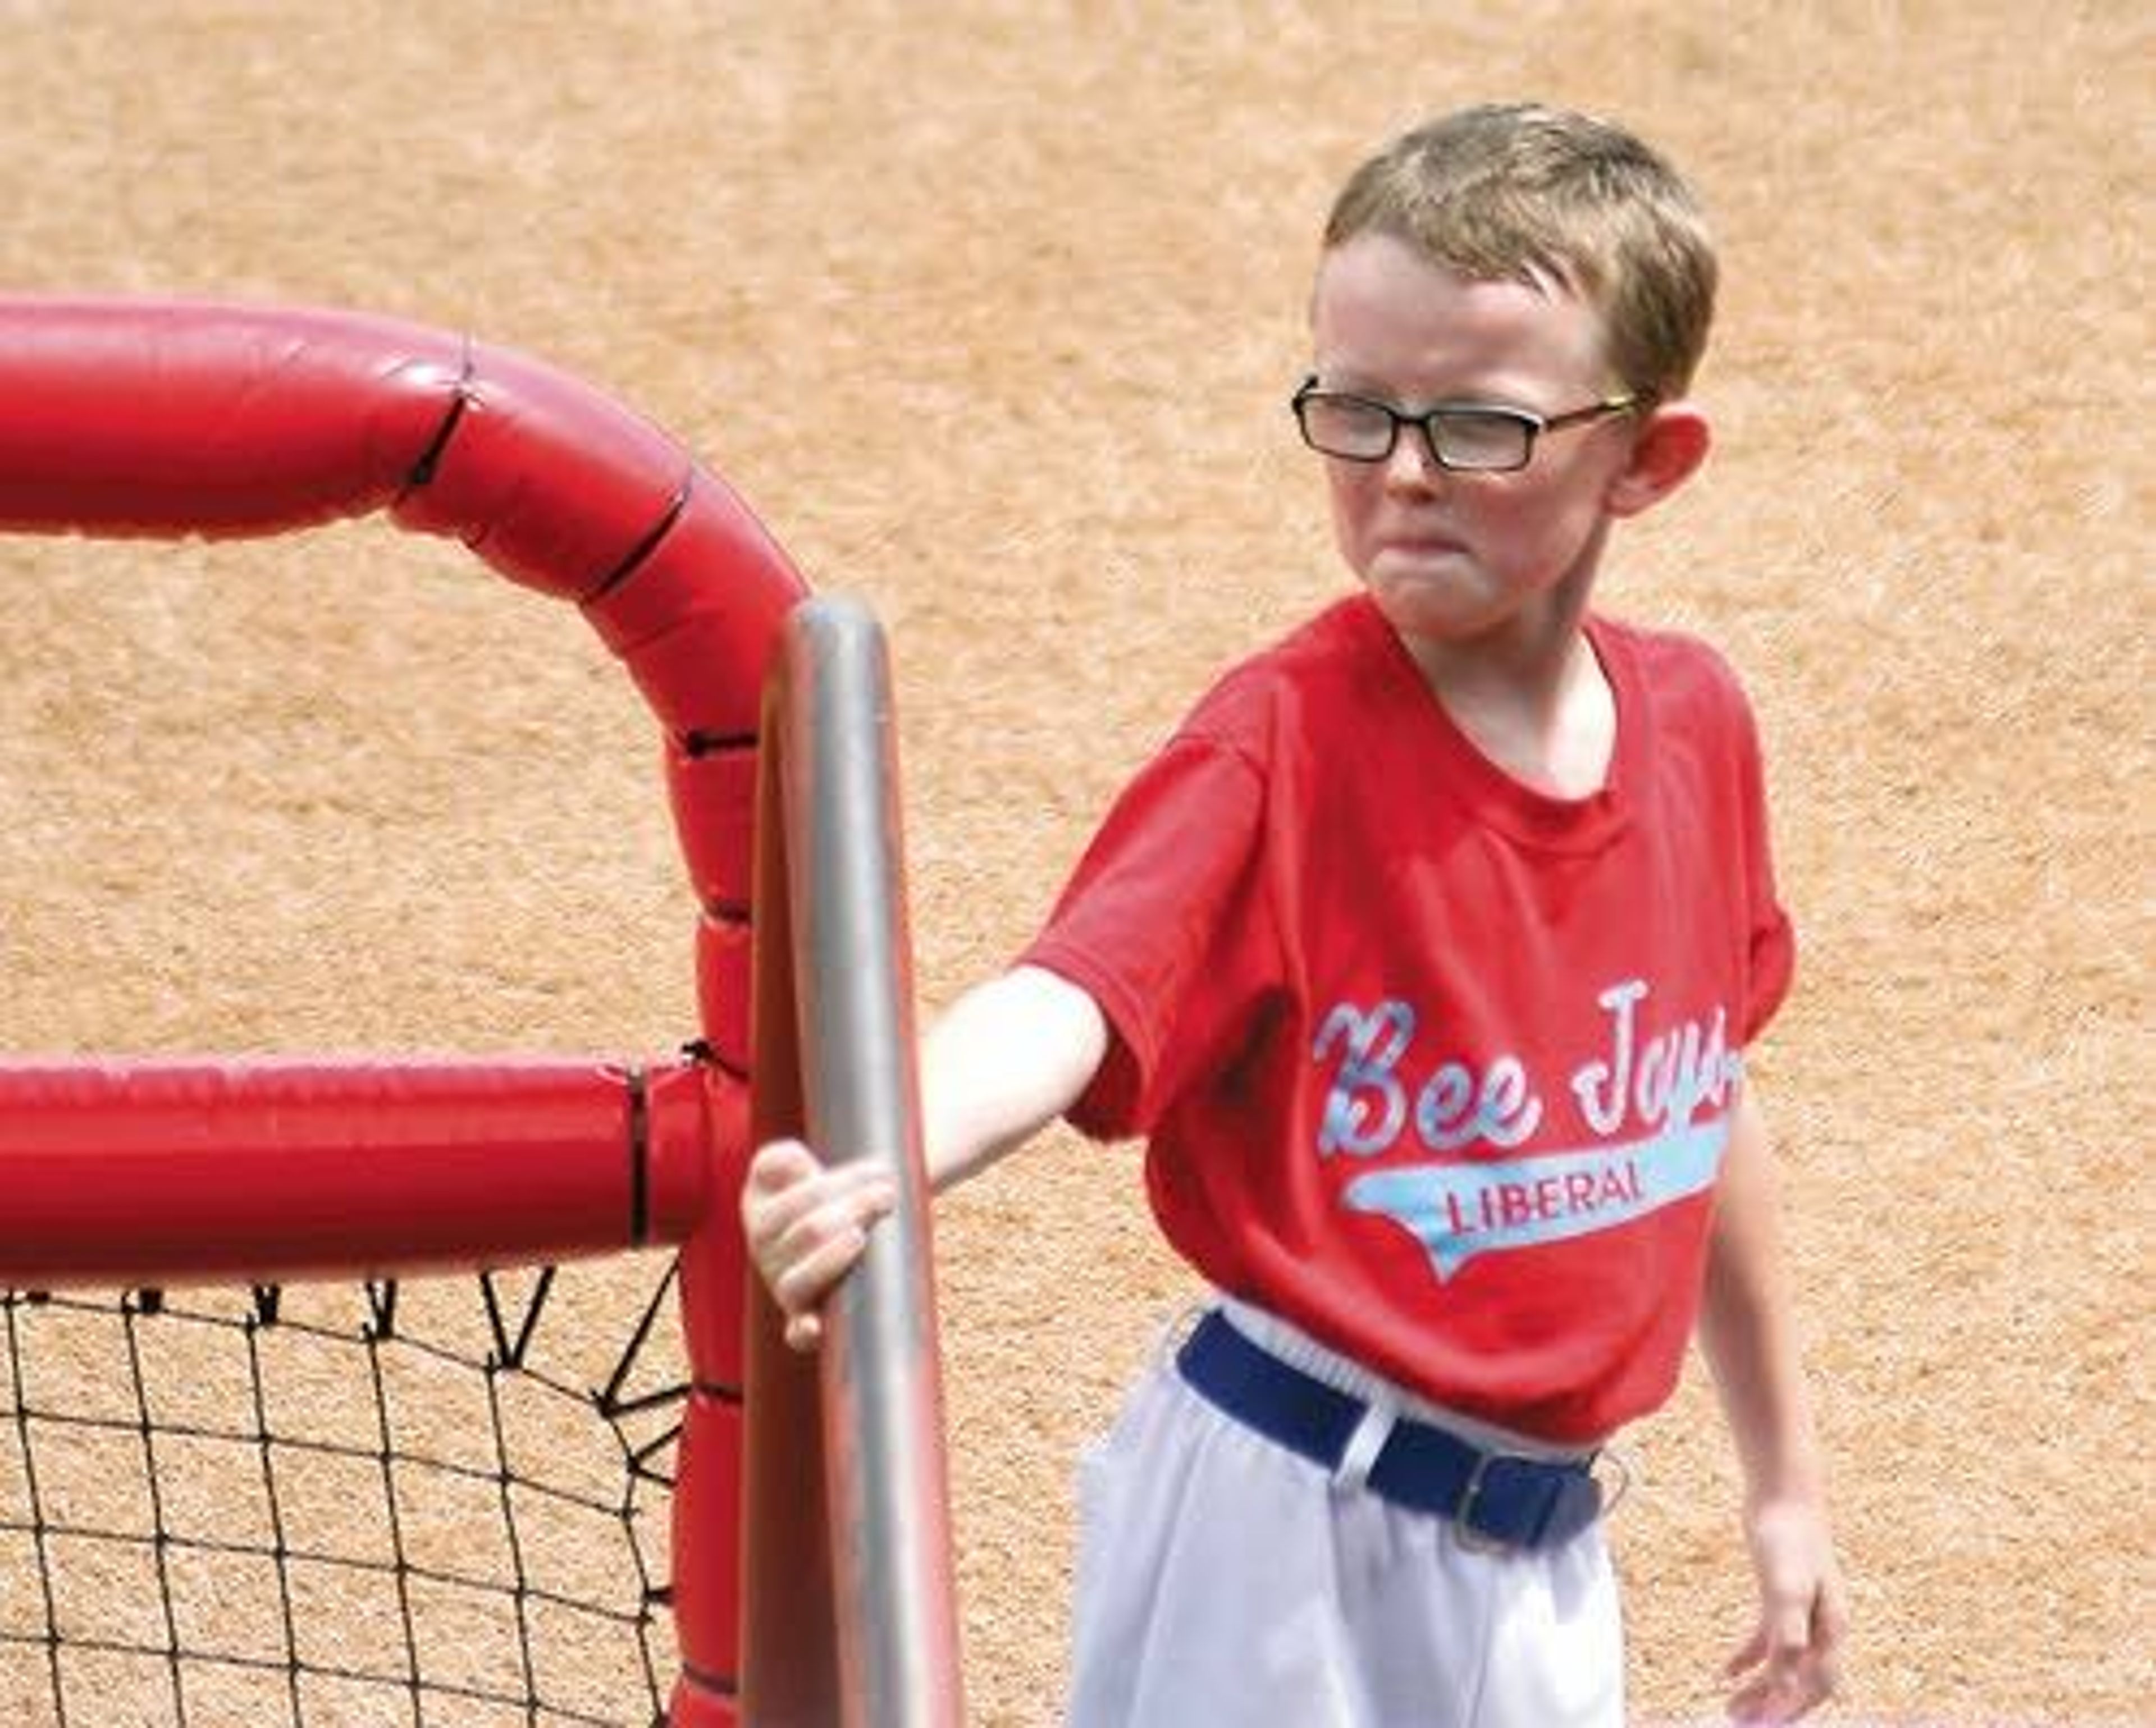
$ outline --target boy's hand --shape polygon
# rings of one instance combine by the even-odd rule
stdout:
[[[870,1164],[827,1167],[808,1147],[797,1141],[780,1141],[762,1146],[752,1160],[742,1193],[741,1209],[749,1253],[785,1319],[785,1341],[796,1351],[813,1351],[822,1341],[820,1305],[865,1251],[869,1229],[896,1205],[896,1185],[887,1172]]]
[[[1726,1673],[1739,1682],[1728,1703],[1729,1718],[1738,1724],[1778,1725],[1795,1721],[1832,1695],[1837,1684],[1840,1653],[1848,1625],[1843,1585],[1823,1512],[1811,1502],[1793,1501],[1761,1505],[1749,1518],[1748,1538],[1761,1592],[1760,1618],[1752,1635],[1730,1661]]]

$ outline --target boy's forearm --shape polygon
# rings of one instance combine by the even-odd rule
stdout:
[[[926,1159],[930,1185],[939,1192],[984,1169],[1067,1110],[1084,1091],[1106,1054],[1106,1022],[1089,995],[1054,974],[1022,967],[969,991],[936,1022],[921,1043],[921,1094]]]
[[[1725,1410],[1752,1502],[1791,1497],[1822,1500],[1825,1487],[1799,1343],[1780,1231],[1779,1193],[1763,1119],[1748,1093],[1741,1097],[1732,1122],[1731,1142],[1717,1192],[1716,1211],[1700,1324],[1700,1340]]]

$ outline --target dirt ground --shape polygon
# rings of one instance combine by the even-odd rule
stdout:
[[[671,430],[738,487],[819,587],[862,594],[888,623],[896,662],[919,982],[930,1008],[1010,954],[1042,914],[1109,793],[1219,666],[1340,592],[1316,473],[1288,423],[1316,228],[1336,180],[1378,137],[1463,100],[1524,93],[1612,112],[1666,144],[1705,192],[1725,249],[1727,290],[1702,390],[1721,438],[1702,481],[1619,541],[1604,602],[1714,637],[1748,679],[1768,742],[1783,879],[1805,941],[1799,990],[1754,1062],[1784,1160],[1793,1253],[1854,1595],[1857,1639],[1836,1721],[1908,1724],[2156,1721],[2150,1279],[2152,747],[2156,747],[2148,221],[2156,15],[2128,0],[1811,0],[1794,5],[1527,0],[1507,6],[566,3],[316,7],[297,0],[0,0],[0,178],[9,290],[192,294],[350,305],[470,332],[582,375]],[[22,1050],[668,1051],[692,1026],[688,903],[660,791],[652,724],[574,613],[500,582],[461,551],[369,522],[259,546],[0,544],[0,1047]],[[1063,1671],[1074,1455],[1190,1287],[1147,1227],[1132,1156],[1058,1134],[940,1209],[938,1247],[969,1696],[982,1725],[1048,1722]],[[1617,1517],[1640,1718],[1707,1719],[1750,1608],[1728,1448],[1698,1378],[1635,1438],[1645,1480]]]

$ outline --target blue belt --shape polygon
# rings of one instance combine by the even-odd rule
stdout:
[[[1393,1423],[1367,1474],[1368,1489],[1391,1502],[1445,1518],[1470,1544],[1504,1549],[1555,1546],[1593,1524],[1603,1508],[1602,1488],[1592,1473],[1592,1459],[1562,1463],[1481,1449],[1444,1428],[1402,1417]],[[1368,1408],[1364,1402],[1292,1367],[1252,1341],[1216,1310],[1207,1314],[1178,1353],[1178,1368],[1186,1382],[1210,1402],[1251,1429],[1331,1472],[1337,1470]]]

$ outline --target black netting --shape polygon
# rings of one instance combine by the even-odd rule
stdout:
[[[644,1254],[577,1269],[397,1283],[82,1296],[0,1293],[0,1721],[28,1728],[119,1724],[446,1728],[660,1723],[675,1654],[664,1568],[674,1455],[685,1387],[670,1257]]]

